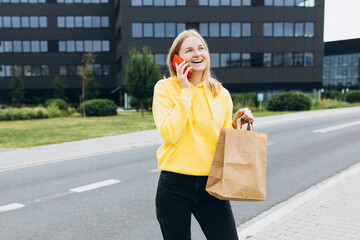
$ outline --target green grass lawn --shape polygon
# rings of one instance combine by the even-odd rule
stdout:
[[[146,112],[143,119],[140,112],[128,112],[126,113],[121,113],[116,116],[106,117],[90,117],[86,118],[80,117],[72,117],[45,119],[33,120],[28,120],[6,121],[0,122],[0,148],[20,148],[59,143],[67,142],[98,137],[115,135],[151,129],[155,129],[155,126],[151,112]]]

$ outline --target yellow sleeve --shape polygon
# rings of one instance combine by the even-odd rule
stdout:
[[[223,127],[224,128],[229,128],[233,129],[232,122],[233,105],[233,104],[230,93],[227,90],[225,91],[227,95],[226,98],[227,99],[226,104],[226,112],[225,121]]]
[[[179,139],[185,128],[189,117],[191,105],[191,100],[193,93],[191,89],[182,89],[180,95],[175,97],[174,104],[171,99],[170,95],[162,81],[159,81],[155,86],[154,90],[153,105],[153,114],[155,123],[158,130],[161,136],[166,144],[171,145],[175,144]]]

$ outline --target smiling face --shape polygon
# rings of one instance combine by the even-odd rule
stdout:
[[[205,68],[208,60],[208,53],[203,43],[198,37],[192,35],[187,38],[184,41],[181,46],[179,50],[179,54],[178,55],[184,60],[192,67],[192,71],[194,72],[199,71],[204,71]]]

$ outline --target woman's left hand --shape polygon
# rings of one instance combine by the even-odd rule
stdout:
[[[248,123],[251,123],[255,121],[255,120],[251,112],[252,111],[247,108],[243,108],[245,109],[240,109],[236,112],[233,120],[232,123],[233,128],[236,129],[237,127],[237,119],[240,118],[241,118],[241,125]]]

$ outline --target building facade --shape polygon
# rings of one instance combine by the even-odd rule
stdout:
[[[96,51],[96,62],[93,67],[101,87],[101,96],[109,98],[123,105],[125,69],[128,58],[128,52],[131,47],[141,48],[144,44],[150,47],[164,75],[168,76],[166,65],[167,53],[175,37],[184,29],[195,28],[203,35],[209,46],[212,70],[214,74],[230,92],[265,92],[291,90],[311,90],[322,87],[323,59],[324,44],[323,37],[324,0],[99,0],[0,0],[0,102],[8,98],[11,74],[22,76],[29,101],[39,101],[51,97],[53,90],[52,81],[58,73],[66,79],[70,101],[77,102],[81,91],[79,74],[82,68],[81,58],[85,52]]]
[[[124,68],[128,59],[127,52],[129,48],[135,46],[139,48],[144,45],[150,46],[158,63],[164,67],[164,73],[167,77],[166,64],[167,53],[176,35],[186,28],[195,28],[204,36],[209,46],[212,70],[215,75],[231,92],[250,91],[258,92],[262,91],[291,90],[298,89],[311,91],[322,86],[323,56],[324,47],[323,36],[324,0],[193,0],[117,0],[115,4],[115,13],[116,19],[115,30],[116,38],[117,84],[121,85],[125,75]]]
[[[329,42],[325,43],[324,69],[323,78],[323,87],[326,89],[335,90],[360,89],[360,39],[352,39],[348,40]]]
[[[113,30],[115,21],[114,16],[113,1],[103,0],[0,0],[0,102],[9,102],[8,97],[11,75],[16,74],[23,79],[27,102],[36,103],[53,96],[53,78],[58,74],[64,77],[67,87],[67,93],[71,102],[79,102],[79,95],[81,91],[80,75],[83,65],[81,61],[83,54],[93,50],[96,54],[96,61],[93,66],[97,80],[101,86],[101,95],[105,96],[110,98],[115,85],[115,51]]]

